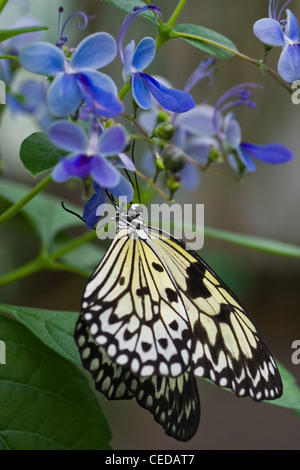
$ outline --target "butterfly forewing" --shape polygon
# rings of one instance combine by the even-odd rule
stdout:
[[[127,230],[119,230],[109,250],[88,283],[83,296],[81,320],[89,327],[89,333],[99,345],[103,347],[107,355],[120,366],[130,369],[133,374],[145,377],[157,374],[174,377],[181,375],[189,366],[192,350],[192,333],[186,309],[173,278],[161,263],[161,259],[154,246],[149,245],[141,238],[135,239],[129,236]]]
[[[160,252],[176,283],[187,312],[193,334],[193,349],[190,370],[194,375],[208,378],[218,385],[224,387],[231,388],[237,396],[249,396],[255,400],[272,399],[278,398],[282,393],[282,383],[277,367],[264,339],[247,312],[232,292],[195,252],[186,250],[183,242],[171,237],[167,237],[159,230],[151,229],[151,240]]]

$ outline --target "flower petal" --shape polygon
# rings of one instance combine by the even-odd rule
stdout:
[[[78,45],[75,52],[71,58],[70,64],[73,69],[78,71],[84,68],[97,69],[109,64],[115,57],[117,52],[116,43],[113,37],[109,34],[104,32],[100,32],[88,36]]]
[[[238,122],[234,117],[234,113],[230,112],[225,116],[223,126],[224,126],[225,140],[233,149],[237,149],[241,142],[241,130],[240,126]]]
[[[102,89],[115,94],[116,96],[118,92],[118,91],[116,86],[112,78],[109,76],[101,72],[93,70],[84,70],[77,76],[84,77],[89,82],[90,86],[95,87],[102,88]]]
[[[291,83],[296,80],[300,79],[300,44],[289,45],[284,47],[281,53],[278,64],[278,73],[286,82]]]
[[[103,156],[112,156],[122,151],[126,144],[126,134],[123,128],[119,125],[116,125],[109,128],[100,136],[98,145],[98,149],[99,153]]]
[[[189,140],[187,145],[185,149],[185,153],[190,157],[200,163],[205,164],[207,163],[210,152],[212,147],[214,148],[218,148],[218,144],[216,140],[210,137],[194,137]]]
[[[148,88],[150,92],[155,98],[165,109],[178,113],[185,112],[191,109],[195,106],[194,100],[190,94],[176,89],[167,88],[147,74],[141,72],[140,75],[146,82]]]
[[[271,164],[278,164],[285,163],[289,161],[293,158],[293,153],[286,147],[280,144],[257,145],[246,143],[242,143],[240,147],[244,155],[250,155],[255,158],[266,163]]]
[[[214,118],[215,109],[213,106],[206,104],[197,105],[197,106],[189,111],[183,114],[176,116],[176,127],[180,126],[186,132],[196,135],[212,135],[215,133]]]
[[[135,41],[133,40],[131,40],[129,44],[125,47],[123,56],[124,64],[124,71],[126,76],[130,75],[131,74],[131,70],[130,69],[132,65],[133,56],[135,47]]]
[[[106,196],[105,191],[105,189],[101,187],[96,183],[94,183],[94,188],[95,192],[93,195],[86,204],[84,208],[83,217],[85,220],[86,224],[88,228],[89,229],[93,228],[97,223],[101,215],[100,214],[96,215],[98,207],[99,206],[105,203]]]
[[[73,177],[84,178],[88,177],[90,175],[92,159],[83,154],[76,154],[69,157],[62,158],[58,164],[55,167],[52,173],[52,177],[54,181],[59,182],[63,182]]]
[[[69,115],[74,113],[78,108],[82,100],[82,94],[77,84],[76,77],[72,74],[61,73],[57,75],[57,76],[49,87],[47,95],[49,108],[54,115],[58,117],[65,117]]]
[[[279,22],[273,19],[269,18],[264,18],[257,21],[256,22],[253,27],[253,31],[259,40],[268,45],[275,46],[283,46],[285,43],[282,27]]]
[[[116,197],[119,199],[125,200],[130,203],[133,199],[134,195],[134,189],[131,183],[122,175],[120,175],[120,181],[117,185],[112,188],[110,188],[110,192]]]
[[[153,60],[155,56],[156,50],[156,44],[152,37],[144,37],[139,43],[134,53],[132,61],[132,65],[136,71],[141,71],[145,69]]]
[[[55,76],[60,72],[64,71],[64,62],[65,60],[63,52],[57,47],[52,44],[45,42],[41,42],[36,44],[32,44],[28,46],[23,48],[20,53],[20,58],[22,66],[26,69],[32,72],[43,75],[51,76]]]
[[[88,145],[88,141],[85,133],[82,128],[77,125],[73,122],[65,120],[60,120],[53,123],[48,130],[48,134],[52,142],[58,147],[68,151],[76,151],[83,152],[87,149]]]
[[[192,191],[196,189],[198,186],[200,182],[200,172],[196,170],[194,165],[190,162],[186,161],[184,166],[180,173],[180,178],[183,185],[185,189]]]
[[[117,169],[110,163],[107,159],[96,156],[90,158],[92,162],[92,168],[91,175],[94,181],[101,186],[106,188],[110,188],[116,186],[120,181],[121,176]]]
[[[284,29],[284,34],[292,41],[296,43],[299,42],[299,27],[297,19],[293,13],[288,9],[286,10],[287,14],[287,23]]]
[[[133,171],[135,171],[135,166],[131,159],[124,153],[123,152],[119,152],[118,155],[118,157],[120,161],[116,165],[120,167],[125,168],[128,170]]]
[[[75,76],[83,97],[91,112],[99,116],[109,118],[114,117],[120,114],[123,110],[123,105],[116,94],[104,88],[101,88],[96,82],[93,76],[91,80],[91,73],[80,73]]]
[[[151,100],[150,93],[147,86],[140,73],[135,73],[133,74],[132,75],[132,90],[133,96],[135,100],[139,107],[143,109],[149,109],[151,105]]]

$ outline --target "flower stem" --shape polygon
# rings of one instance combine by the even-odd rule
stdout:
[[[197,40],[216,47],[251,63],[264,71],[273,77],[282,86],[290,92],[291,92],[290,86],[281,80],[279,76],[273,69],[268,66],[264,64],[259,60],[250,57],[242,53],[237,50],[232,49],[226,46],[209,39],[199,36],[192,34],[172,31],[172,38],[183,38]]]
[[[42,180],[25,196],[19,201],[4,212],[0,217],[0,226],[6,222],[12,217],[18,213],[26,204],[40,192],[48,185],[52,182],[52,177],[50,173],[49,175]]]
[[[167,27],[171,29],[173,28],[176,22],[178,17],[181,12],[187,1],[188,0],[180,0],[177,6],[172,14],[166,24]]]
[[[131,88],[131,85],[129,84],[125,84],[119,92],[118,95],[120,100],[124,99],[124,98],[127,94]]]

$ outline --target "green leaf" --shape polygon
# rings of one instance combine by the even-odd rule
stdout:
[[[128,13],[132,11],[133,8],[137,6],[141,7],[145,7],[147,4],[144,2],[140,0],[106,0],[108,3],[115,7]],[[146,11],[139,14],[140,17],[143,17],[153,22],[153,23],[157,23],[156,15],[150,11]]]
[[[48,194],[44,194],[40,193],[25,206],[21,212],[39,236],[44,246],[45,247],[50,249],[54,239],[58,232],[68,228],[76,226],[80,223],[78,219],[70,214],[66,213],[61,206],[61,199]],[[22,184],[2,179],[0,187],[0,196],[5,200],[14,203],[18,202],[21,199],[30,191],[30,187]],[[68,207],[76,212],[80,212],[80,209],[68,202]]]
[[[208,54],[216,57],[220,59],[224,59],[232,57],[234,55],[234,51],[239,52],[233,42],[226,37],[214,31],[204,27],[192,24],[179,24],[174,27],[173,32],[173,37],[180,37],[192,45]]]
[[[35,308],[0,304],[0,311],[12,316],[21,323],[34,334],[37,338],[54,351],[61,356],[77,364],[81,363],[78,351],[73,338],[74,334],[75,324],[80,312],[74,312],[56,311],[40,309]]]
[[[18,35],[32,32],[36,32],[46,30],[50,29],[49,28],[45,26],[31,26],[33,27],[28,27],[18,28],[6,30],[0,30],[0,42],[2,42],[8,39]],[[1,5],[0,3],[0,7],[1,9]]]
[[[276,361],[280,372],[283,384],[283,393],[282,397],[278,398],[279,399],[269,402],[273,404],[282,407],[294,409],[296,412],[300,413],[300,390],[299,386],[297,386],[295,377],[284,367]]]
[[[66,153],[52,144],[45,133],[41,132],[35,132],[26,138],[22,143],[20,149],[20,158],[25,168],[34,176],[35,176],[54,167],[58,162],[61,157],[66,155]]]
[[[42,343],[25,327],[11,318],[1,316],[0,321],[1,340],[6,344],[6,364],[0,364],[1,401],[0,414],[0,449],[13,450],[98,450],[108,448],[111,435],[108,425],[103,415],[96,396],[90,387],[87,377],[82,373],[78,367],[61,357]]]
[[[0,0],[0,13],[1,13],[8,1],[9,0]]]

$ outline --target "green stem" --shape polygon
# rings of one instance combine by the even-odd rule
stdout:
[[[118,95],[120,100],[123,100],[124,98],[127,94],[131,88],[131,85],[129,84],[125,84],[119,92],[119,94]]]
[[[180,33],[173,31],[172,34],[172,38],[183,38],[197,40],[216,47],[251,63],[259,68],[263,68],[264,71],[270,75],[279,82],[279,84],[285,88],[290,92],[291,92],[290,86],[281,80],[279,76],[273,69],[268,66],[264,64],[259,60],[250,57],[245,54],[209,39],[199,36],[187,33]]]
[[[12,217],[18,213],[26,204],[40,192],[48,185],[52,182],[52,178],[50,173],[47,177],[46,177],[41,181],[25,196],[19,201],[4,212],[0,217],[0,226],[6,222]]]
[[[173,29],[178,17],[185,5],[187,1],[188,0],[180,0],[177,6],[167,22],[166,25],[170,30]]]

